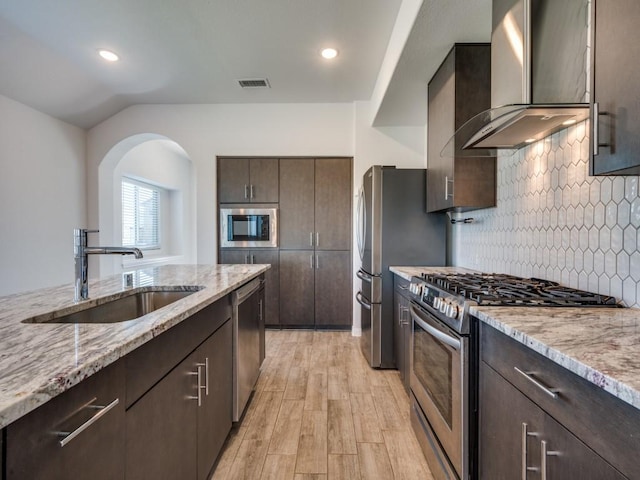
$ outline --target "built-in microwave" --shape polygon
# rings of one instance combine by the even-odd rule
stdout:
[[[259,207],[235,208],[220,208],[220,247],[225,248],[233,247],[240,248],[278,247],[278,209],[274,207],[265,208]]]

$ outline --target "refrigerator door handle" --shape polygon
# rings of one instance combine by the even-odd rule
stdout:
[[[373,276],[361,269],[358,269],[360,270],[356,273],[357,277],[364,281],[368,283],[372,283],[373,279]]]
[[[365,241],[366,227],[367,229],[366,220],[366,213],[365,192],[363,184],[360,188],[358,195],[357,214],[357,221],[356,236],[358,249],[361,260],[362,260],[364,256]]]
[[[368,310],[371,310],[372,306],[362,294],[363,293],[359,292],[356,295],[356,299],[361,306]]]

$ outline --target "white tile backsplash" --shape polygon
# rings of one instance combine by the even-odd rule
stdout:
[[[453,214],[454,218],[474,217],[475,223],[452,225],[453,265],[489,272],[498,272],[549,279],[570,286],[617,297],[627,305],[640,307],[640,211],[639,176],[591,177],[588,173],[589,138],[587,134],[587,121],[522,149],[512,156],[500,155],[497,162],[497,207],[470,212]]]

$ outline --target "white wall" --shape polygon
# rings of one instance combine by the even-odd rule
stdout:
[[[85,132],[81,129],[70,125],[0,95],[0,295],[8,294],[72,282],[74,273],[73,250],[73,228],[85,226],[86,222]]]

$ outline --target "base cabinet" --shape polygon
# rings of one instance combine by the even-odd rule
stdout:
[[[541,479],[622,480],[626,478],[566,429],[509,383],[490,367],[482,362],[481,369],[481,378],[480,473],[481,479]]]
[[[399,371],[405,389],[409,394],[410,384],[410,359],[411,349],[410,344],[411,334],[410,299],[407,294],[408,288],[410,282],[397,275],[394,275],[394,351],[396,367]]]
[[[211,469],[231,428],[232,390],[232,321],[228,321],[130,408],[126,413],[127,444],[125,461],[127,478],[207,479]]]
[[[636,409],[485,324],[481,324],[481,359],[479,371],[479,471],[481,479],[563,480],[568,479],[593,480],[622,480],[626,478],[637,478],[638,427],[640,423],[640,415]]]
[[[281,298],[280,320],[282,325],[293,326],[330,327],[346,327],[351,325],[351,255],[348,251],[280,250],[280,291],[288,293]]]
[[[125,478],[124,463],[125,441],[124,362],[118,361],[11,424],[6,429],[6,480],[59,480],[78,478],[113,480]],[[86,422],[91,422],[87,429],[79,430]]]

